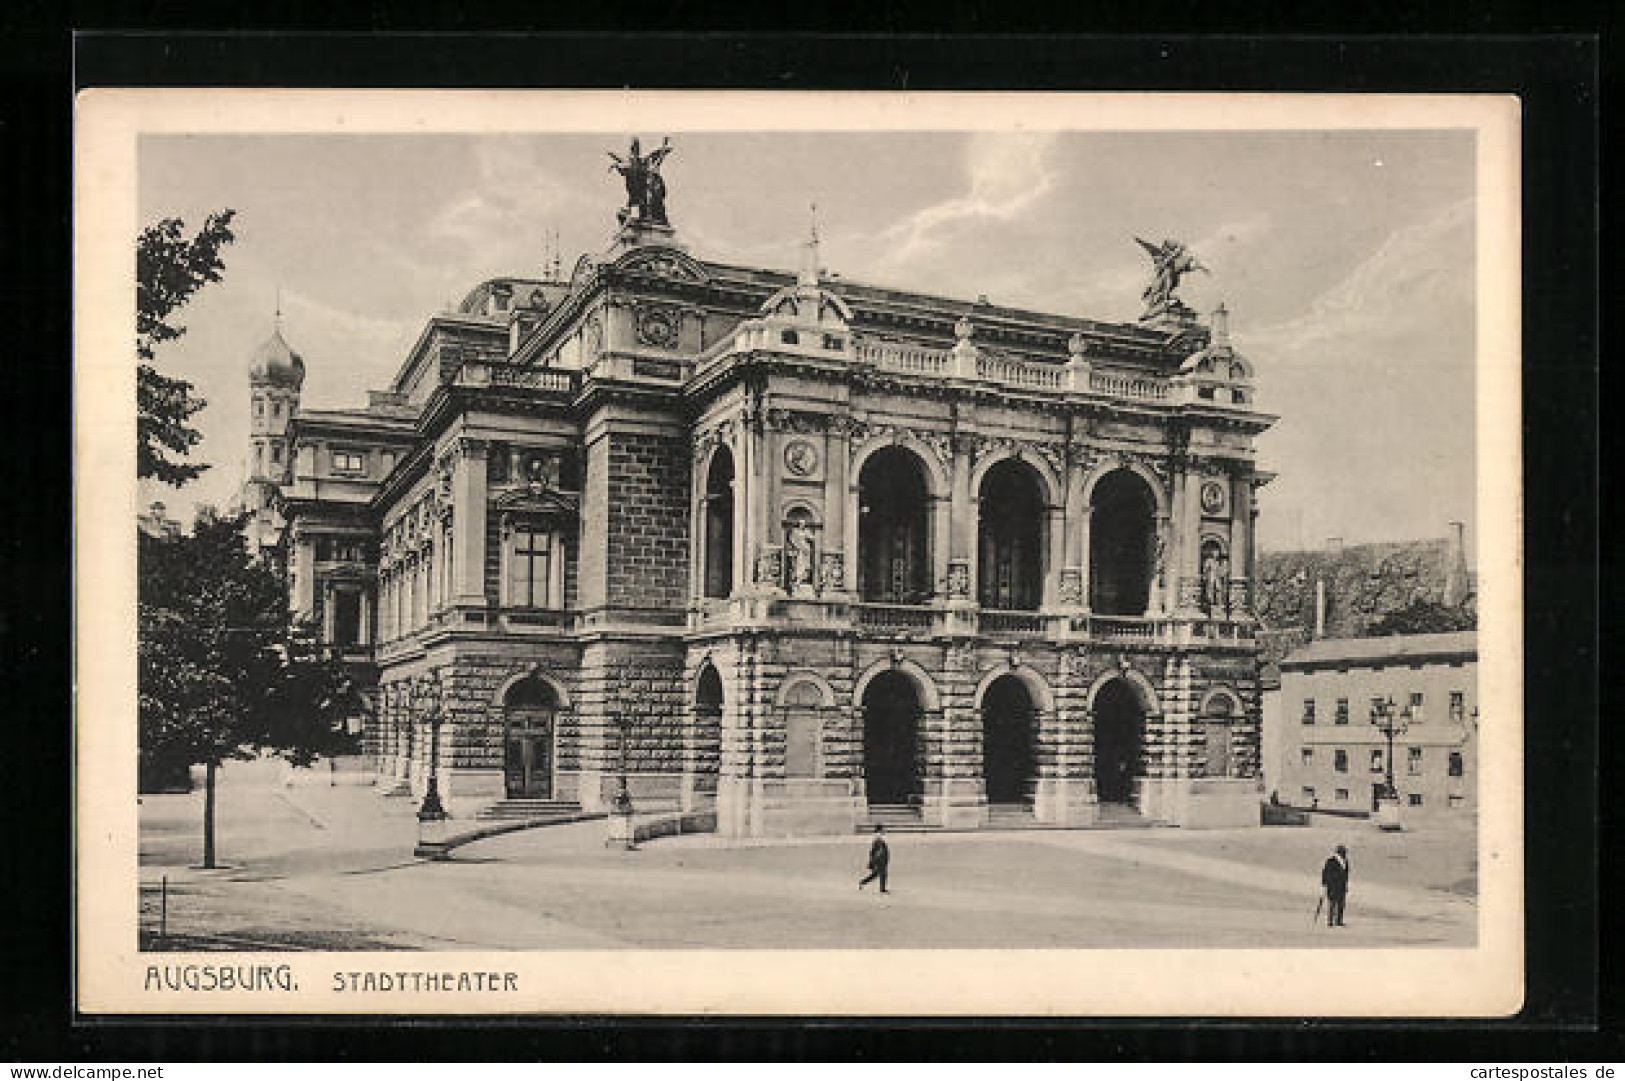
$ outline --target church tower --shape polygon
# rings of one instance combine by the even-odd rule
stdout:
[[[279,309],[272,334],[252,355],[249,372],[250,392],[250,444],[242,501],[244,508],[255,516],[248,529],[251,546],[258,549],[275,545],[281,524],[275,508],[275,495],[290,473],[289,427],[298,404],[305,373],[305,362],[284,340]]]

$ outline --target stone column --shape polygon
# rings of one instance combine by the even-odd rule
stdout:
[[[453,477],[454,517],[460,536],[455,548],[455,604],[460,605],[485,607],[484,559],[486,544],[486,523],[487,443],[482,440],[460,438],[457,445],[458,452]]]
[[[315,593],[314,556],[314,538],[301,530],[294,533],[294,547],[295,593],[291,600],[291,606],[296,617],[307,617],[313,614]]]
[[[979,520],[979,500],[971,485],[974,462],[968,439],[954,440],[954,448],[949,499],[938,501],[935,508],[944,527],[937,535],[947,541],[940,545],[935,573],[950,605],[967,606],[974,604],[978,596],[977,551]]]
[[[1066,560],[1065,513],[1062,505],[1052,505],[1045,508],[1045,519],[1046,527],[1043,542],[1044,551],[1042,555],[1044,562],[1041,608],[1047,611],[1066,605],[1062,589],[1062,571]]]
[[[1233,617],[1243,617],[1251,610],[1253,531],[1256,520],[1256,514],[1252,498],[1253,487],[1249,476],[1241,476],[1232,483],[1230,575],[1228,603]]]
[[[1192,618],[1200,618],[1200,535],[1199,476],[1194,474],[1194,463],[1188,463],[1179,470],[1176,478],[1173,517],[1175,528],[1169,540],[1169,550],[1176,554],[1170,564],[1176,568],[1174,606],[1178,614]]]
[[[845,436],[838,431],[828,431],[824,441],[824,516],[823,543],[819,561],[820,587],[826,594],[846,595],[852,587],[848,577],[850,561],[855,558],[856,550],[848,535],[847,461],[848,445]]]

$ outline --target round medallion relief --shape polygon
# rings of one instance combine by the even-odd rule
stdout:
[[[1207,482],[1201,488],[1201,505],[1204,512],[1211,514],[1221,513],[1225,507],[1226,497],[1224,487],[1218,482]]]
[[[792,442],[785,448],[784,457],[787,468],[796,475],[805,477],[813,474],[818,466],[818,453],[816,448],[807,440],[797,440]]]
[[[639,313],[637,317],[637,329],[639,340],[643,343],[662,348],[670,348],[676,345],[678,333],[676,318],[674,313],[660,309],[649,309]]]

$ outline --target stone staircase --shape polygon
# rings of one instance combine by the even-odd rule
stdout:
[[[866,832],[872,831],[874,826],[879,825],[883,826],[889,831],[916,831],[928,828],[922,822],[919,808],[904,804],[870,804],[867,809],[867,817],[860,825],[860,830]]]
[[[1098,804],[1095,828],[1150,828],[1166,825],[1162,821],[1144,816],[1137,808],[1130,804],[1105,802]]]
[[[1031,805],[1024,803],[993,803],[988,805],[987,812],[986,829],[1031,829],[1041,827],[1035,817]]]
[[[583,813],[579,805],[572,801],[535,798],[507,798],[478,810],[475,816],[476,821],[493,823],[568,820],[582,817]]]

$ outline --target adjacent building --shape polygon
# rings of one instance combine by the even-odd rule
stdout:
[[[1232,345],[1223,308],[1204,321],[1170,297],[1138,323],[1113,323],[830,280],[810,237],[797,273],[733,265],[692,253],[664,218],[655,216],[629,206],[608,247],[563,275],[488,280],[427,324],[389,386],[355,409],[313,410],[297,404],[303,364],[278,333],[254,361],[254,466],[274,482],[265,521],[286,552],[292,605],[337,645],[376,665],[377,689],[365,745],[388,789],[422,791],[430,776],[455,814],[506,801],[555,801],[602,809],[624,788],[639,808],[709,812],[729,835],[843,833],[873,819],[958,828],[1018,820],[1085,826],[1108,814],[1188,825],[1257,823],[1261,784],[1258,622],[1254,615],[1257,437],[1274,419],[1255,410],[1253,367]]]
[[[1467,632],[1318,640],[1291,653],[1280,664],[1280,764],[1270,772],[1270,784],[1282,804],[1336,811],[1370,812],[1390,777],[1406,814],[1477,811],[1476,756],[1478,725],[1476,632]]]

